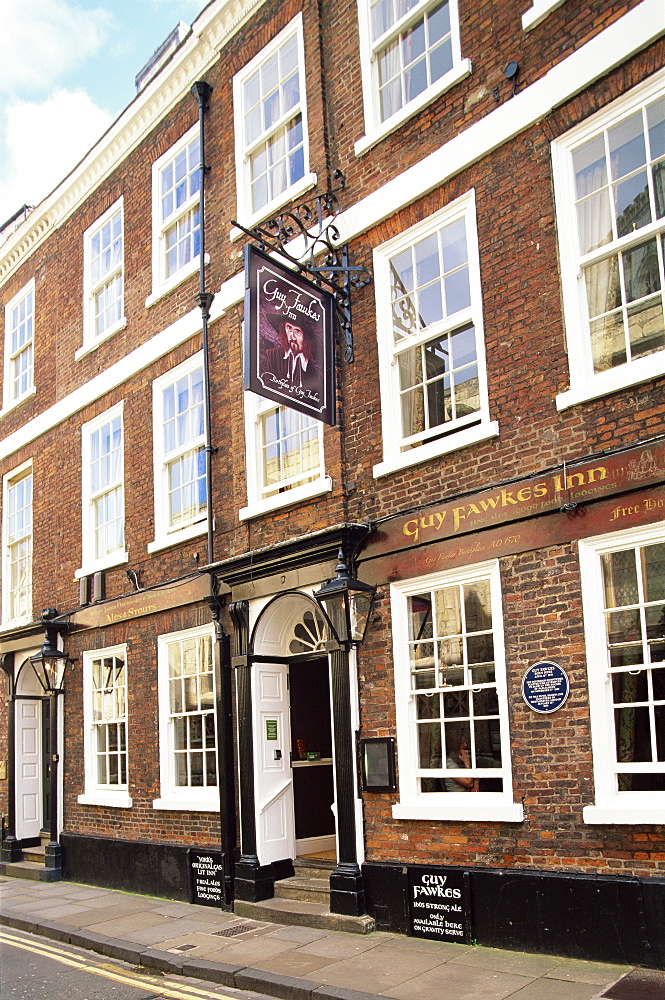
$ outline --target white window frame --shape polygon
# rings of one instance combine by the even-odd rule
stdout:
[[[3,624],[20,624],[32,621],[33,553],[34,527],[34,481],[32,461],[29,460],[7,474],[3,478],[3,512],[2,535],[3,548],[2,571],[2,614]],[[11,561],[9,527],[10,508],[9,499],[10,491],[22,481],[31,478],[30,533],[23,534],[22,538],[29,538],[30,553],[29,557],[30,569],[29,594],[27,600],[27,611],[21,615],[11,616],[12,595],[11,584]]]
[[[117,646],[83,652],[84,768],[85,792],[77,797],[80,804],[112,807],[117,808],[131,808],[133,803],[128,791],[128,783],[111,785],[98,783],[97,754],[97,745],[96,736],[98,727],[93,717],[93,692],[92,678],[93,660],[109,657],[116,657],[124,661],[125,684],[125,712],[124,719],[108,720],[114,722],[124,721],[126,738],[127,770],[128,775],[130,758],[129,747],[128,711],[128,678],[127,645],[123,644]]]
[[[463,568],[434,574],[393,584],[390,589],[392,618],[397,743],[398,751],[400,799],[391,809],[395,819],[484,821],[493,822],[521,822],[524,818],[522,804],[513,801],[506,670],[499,561],[493,560]],[[504,792],[424,792],[418,789],[418,740],[416,720],[416,691],[412,691],[408,643],[408,597],[421,592],[455,584],[473,583],[481,580],[490,580],[496,681],[502,739],[502,767],[495,772],[504,780]]]
[[[373,467],[373,475],[377,478],[496,436],[499,432],[498,422],[490,420],[487,383],[475,206],[475,192],[471,190],[450,205],[377,248],[374,252],[375,288],[383,437],[383,461]],[[401,407],[399,401],[399,373],[393,335],[390,294],[390,258],[447,225],[463,219],[466,225],[466,231],[471,305],[430,328],[417,339],[418,344],[444,330],[451,330],[472,323],[476,331],[477,363],[481,404],[472,425],[448,432],[442,424],[442,436],[436,437],[408,450],[402,451]]]
[[[562,410],[585,401],[606,395],[665,374],[665,349],[598,373],[593,373],[585,284],[581,263],[597,255],[592,253],[580,258],[575,202],[575,182],[572,161],[574,149],[635,112],[643,105],[665,94],[665,70],[661,70],[649,79],[579,125],[551,145],[561,276],[564,319],[569,362],[570,388],[556,396],[557,409]],[[643,241],[662,230],[664,222],[660,219],[601,248],[602,254],[624,249]]]
[[[124,221],[124,199],[121,197],[84,232],[84,256],[83,345],[75,353],[76,359],[86,354],[111,337],[126,326],[124,287],[124,256],[125,244]],[[120,212],[120,226],[122,246],[120,260],[110,266],[109,270],[93,284],[92,273],[92,241],[104,226]],[[120,304],[120,316],[100,334],[96,333],[95,296],[118,277],[121,281]]]
[[[35,313],[35,281],[33,277],[6,305],[4,310],[5,332],[4,375],[3,413],[8,411],[35,393],[34,375]],[[12,353],[11,340],[14,327],[12,320],[12,316],[16,310],[20,308],[22,302],[26,301],[26,309],[29,298],[32,304],[31,319],[32,333],[20,350]],[[13,396],[13,373],[15,360],[27,350],[30,350],[30,362],[28,368],[28,383],[25,390]]]
[[[654,524],[589,538],[579,541],[579,553],[584,616],[595,793],[595,803],[583,808],[583,819],[586,824],[663,824],[665,820],[665,791],[617,791],[614,786],[614,769],[612,765],[616,757],[611,684],[607,682],[607,653],[605,641],[603,581],[600,557],[606,553],[648,544],[665,542],[665,521]]]
[[[259,220],[269,217],[280,207],[316,186],[318,176],[310,170],[307,104],[303,26],[302,14],[298,13],[280,33],[274,38],[245,66],[233,77],[237,206],[238,218],[244,226],[252,226]],[[289,186],[256,211],[252,208],[249,158],[244,137],[244,109],[243,90],[246,80],[287,41],[294,35],[297,39],[299,71],[300,112],[302,117],[303,145],[303,177]],[[289,110],[287,120],[296,114],[296,107]],[[233,236],[240,231],[232,230]],[[279,128],[280,120],[274,128]],[[263,135],[271,134],[267,130]]]
[[[196,254],[184,265],[167,277],[165,254],[167,232],[179,220],[185,217],[200,205],[200,189],[169,215],[168,219],[163,222],[161,216],[161,171],[199,135],[199,128],[198,124],[188,130],[172,147],[155,161],[152,166],[152,294],[145,300],[147,308],[200,269],[200,254]]]
[[[169,644],[191,638],[210,636],[211,661],[213,680],[213,718],[216,714],[215,660],[216,656],[214,626],[207,625],[158,636],[157,649],[158,659],[159,739],[160,765],[160,798],[153,800],[153,810],[182,810],[219,812],[219,798],[218,785],[203,787],[192,787],[176,786],[173,738],[169,697],[168,654]],[[216,766],[218,770],[219,760],[216,756]],[[219,734],[215,728],[216,742]],[[219,774],[217,769],[217,782],[219,782]]]
[[[329,492],[332,488],[332,480],[325,472],[323,422],[316,421],[318,435],[319,457],[318,470],[312,470],[312,480],[298,485],[288,485],[288,481],[284,481],[283,491],[264,496],[262,469],[262,415],[268,410],[278,408],[278,404],[247,391],[244,394],[245,431],[248,505],[239,511],[240,520],[246,520]]]
[[[101,570],[127,562],[129,557],[126,547],[125,532],[125,478],[124,455],[124,403],[122,402],[82,425],[82,567],[75,571],[75,577],[79,578]],[[104,426],[117,418],[121,421],[121,477],[111,486],[93,495],[91,479],[91,437]],[[110,492],[120,487],[122,494],[122,518],[123,522],[122,543],[114,550],[99,557],[95,557],[95,539],[94,502],[104,493]]]
[[[360,57],[364,112],[365,134],[355,145],[355,153],[360,157],[382,139],[394,132],[404,123],[443,93],[467,77],[472,71],[471,60],[462,58],[459,30],[458,0],[449,0],[449,8],[453,62],[452,68],[442,77],[384,121],[381,121],[378,79],[378,52],[384,49],[390,38],[398,34],[400,30],[419,20],[426,11],[436,5],[437,0],[420,0],[414,8],[396,22],[393,27],[376,41],[372,42],[369,0],[357,0],[360,44]]]
[[[171,527],[169,523],[169,459],[164,450],[163,423],[163,391],[174,383],[203,366],[203,353],[199,352],[153,381],[153,432],[155,539],[147,545],[148,552],[154,552],[204,534],[207,529],[207,508],[197,514],[188,521]],[[184,451],[206,446],[203,434]],[[210,504],[210,496],[206,502]]]
[[[530,30],[546,19],[548,15],[563,4],[566,0],[532,0],[532,6],[526,11],[522,17],[522,26],[524,31]]]

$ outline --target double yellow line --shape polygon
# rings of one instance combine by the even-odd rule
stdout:
[[[8,945],[58,962],[64,965],[119,983],[154,993],[156,990],[160,995],[177,1000],[238,1000],[221,993],[211,993],[186,984],[175,987],[164,983],[156,977],[148,975],[137,975],[110,964],[95,964],[90,960],[85,960],[63,944],[56,947],[40,941],[34,943],[7,930],[0,930],[0,944]]]

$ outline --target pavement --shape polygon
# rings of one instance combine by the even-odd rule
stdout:
[[[203,906],[67,882],[38,882],[1,876],[0,881],[0,924],[77,946],[135,965],[186,976],[288,1000],[376,1000],[380,997],[401,1000],[592,1000],[603,997],[619,1000],[665,1000],[665,973],[651,970],[413,938],[381,931],[365,935],[264,922]]]

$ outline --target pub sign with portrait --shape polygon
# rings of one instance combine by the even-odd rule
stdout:
[[[245,299],[245,369],[244,388],[266,398],[309,415],[330,425],[335,425],[335,400],[333,310],[332,295],[249,245],[245,249],[246,294]]]

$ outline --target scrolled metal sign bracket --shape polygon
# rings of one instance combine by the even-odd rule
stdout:
[[[337,319],[344,336],[344,356],[347,363],[354,361],[351,309],[351,291],[366,286],[371,280],[371,274],[365,267],[349,263],[348,245],[340,243],[341,237],[334,220],[340,211],[337,193],[345,188],[345,178],[340,170],[335,170],[331,178],[338,185],[315,197],[312,203],[302,203],[250,229],[233,219],[231,224],[246,234],[258,248],[267,254],[277,254],[287,260],[299,273],[303,273],[318,285],[331,292],[335,303]],[[288,248],[298,241],[298,256]],[[313,263],[323,255],[323,261],[319,264]]]

